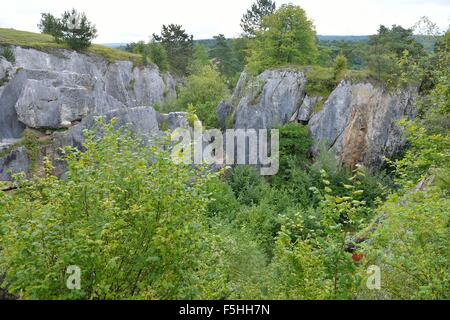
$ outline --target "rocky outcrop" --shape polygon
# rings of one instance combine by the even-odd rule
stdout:
[[[156,66],[135,67],[131,61],[125,61],[109,62],[102,58],[94,55],[88,55],[66,50],[56,50],[51,53],[18,47],[13,50],[16,59],[15,66],[17,72],[12,76],[12,80],[4,86],[0,99],[0,114],[7,114],[8,119],[1,117],[2,129],[0,133],[0,138],[17,137],[20,133],[21,126],[17,125],[17,121],[29,127],[45,129],[57,129],[69,127],[74,122],[79,121],[88,114],[105,114],[111,110],[131,108],[138,106],[152,106],[156,104],[163,104],[166,98],[175,95],[175,83],[170,75],[161,75]]]
[[[414,118],[414,104],[416,93],[415,89],[407,89],[391,93],[385,91],[382,87],[373,85],[369,83],[353,83],[344,81],[334,90],[324,105],[323,109],[312,117],[309,123],[311,133],[316,143],[315,153],[319,143],[324,143],[326,147],[334,152],[340,165],[353,168],[359,163],[374,169],[378,169],[383,165],[385,156],[391,158],[400,152],[405,143],[400,130],[396,123],[402,118]]]
[[[113,110],[103,115],[104,121],[106,123],[110,122],[114,117],[115,121],[115,128],[128,127],[134,135],[140,138],[147,145],[154,145],[160,142],[166,136],[165,131],[174,129],[180,127],[189,127],[186,112],[177,112],[166,114],[162,114],[158,112],[152,107],[136,107],[133,108]],[[55,168],[54,174],[59,177],[63,176],[66,170],[65,163],[60,161],[61,155],[61,147],[69,146],[83,149],[84,133],[85,129],[92,129],[96,118],[97,117],[91,114],[86,117],[78,124],[65,131],[52,133],[52,153],[51,157],[53,160]]]
[[[18,47],[12,47],[15,58],[14,65],[0,57],[0,150],[4,156],[0,161],[0,180],[10,179],[10,175],[5,173],[10,169],[15,173],[28,170],[25,153],[22,149],[12,150],[10,154],[4,154],[22,135],[26,128],[36,129],[49,135],[47,139],[52,142],[44,153],[46,157],[49,149],[56,158],[58,148],[67,145],[81,147],[83,139],[82,131],[93,124],[95,115],[103,115],[108,120],[113,117],[117,118],[117,126],[129,124],[149,141],[151,133],[158,132],[158,121],[164,119],[164,125],[169,126],[181,121],[182,115],[160,115],[151,106],[157,105],[162,106],[166,100],[176,96],[176,86],[180,79],[175,79],[169,74],[161,74],[156,66],[151,65],[143,67],[134,66],[131,61],[122,61],[110,62],[99,56],[84,54],[67,50],[53,50],[46,52]]]
[[[313,114],[313,110],[316,105],[321,102],[322,98],[323,97],[319,97],[315,96],[309,97],[307,94],[304,98],[302,103],[300,107],[291,119],[291,122],[297,122],[301,123],[305,125],[308,124]]]
[[[10,180],[12,175],[23,172],[25,173],[28,172],[29,166],[29,161],[26,148],[22,146],[15,150],[14,150],[0,158],[0,181],[5,181]]]
[[[225,101],[221,101],[217,107],[216,109],[216,113],[218,120],[219,127],[220,129],[224,130],[226,129],[227,121],[228,116],[232,113],[232,106]]]
[[[256,129],[272,128],[287,123],[302,104],[305,94],[306,79],[304,73],[285,69],[287,70],[273,70],[267,71],[255,78],[249,79],[244,73],[240,79],[232,99],[231,103],[237,103],[234,112],[234,128],[245,129],[251,128]]]
[[[302,72],[281,69],[277,70],[267,71],[255,78],[250,78],[246,73],[242,74],[228,107],[227,103],[222,102],[218,107],[216,112],[222,125],[227,116],[233,115],[234,127],[241,129],[252,129],[271,128],[291,122],[296,122],[309,126],[315,145],[312,151],[317,156],[320,144],[324,144],[328,149],[335,153],[339,165],[353,168],[358,164],[362,164],[373,169],[378,169],[382,167],[385,157],[393,157],[401,151],[405,143],[400,129],[396,123],[403,117],[414,118],[416,90],[412,88],[400,90],[391,93],[386,91],[381,85],[375,85],[368,82],[352,83],[348,81],[341,82],[326,100],[320,97],[309,96],[304,92],[308,80]]]
[[[9,80],[12,74],[14,69],[11,63],[1,56],[0,57],[0,87]]]

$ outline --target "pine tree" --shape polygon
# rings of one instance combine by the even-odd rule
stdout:
[[[276,9],[276,3],[270,0],[257,0],[257,2],[252,5],[250,10],[247,10],[247,13],[242,17],[241,22],[241,26],[244,32],[248,36],[254,36],[257,32],[261,30],[261,24],[263,18],[270,15],[274,13]]]

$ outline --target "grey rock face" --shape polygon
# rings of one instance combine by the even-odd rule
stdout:
[[[13,102],[16,110],[18,120],[29,127],[58,129],[70,126],[72,122],[80,120],[89,113],[105,114],[110,111],[122,108],[130,108],[142,105],[152,106],[156,104],[163,104],[166,98],[175,95],[175,86],[174,81],[170,75],[161,76],[157,67],[152,66],[140,68],[134,67],[131,61],[119,61],[111,63],[98,56],[88,55],[66,50],[56,50],[51,53],[42,52],[37,50],[15,47],[14,52],[16,59],[15,65],[22,70],[15,76],[21,79],[20,86],[15,85],[15,100],[10,97],[4,98],[4,91],[0,99],[0,108],[6,108],[2,105],[8,104],[8,110]]]
[[[263,73],[254,79],[247,80],[245,73],[242,75],[232,99],[236,101],[241,97],[239,102],[235,110],[235,128],[244,129],[250,128],[257,129],[272,128],[278,125],[282,125],[288,122],[300,106],[305,95],[305,91],[306,79],[303,73],[289,70],[271,70]]]
[[[26,80],[23,89],[15,106],[19,121],[32,128],[56,128],[69,127],[73,121],[80,120],[89,113],[94,106],[94,100],[88,88],[91,85],[90,80],[86,75],[80,75],[75,73],[28,70],[20,71],[26,74]]]
[[[150,139],[159,129],[158,121],[159,115],[152,107],[136,107],[134,108],[113,110],[103,115],[106,123],[107,123],[114,117],[116,121],[116,128],[127,126],[136,134],[138,134],[145,139]],[[83,131],[87,129],[91,129],[94,124],[95,116],[91,114],[86,117],[78,124],[72,127],[68,130],[64,132],[54,132],[54,144],[57,149],[64,146],[71,146],[81,148],[83,143]]]
[[[313,116],[309,122],[311,134],[318,145],[322,141],[328,148],[335,152],[340,165],[354,168],[358,163],[377,170],[384,164],[384,157],[393,157],[403,148],[405,142],[402,138],[401,131],[395,123],[403,117],[414,118],[414,107],[416,91],[411,89],[388,93],[380,87],[376,87],[369,83],[352,84],[348,82],[342,82],[329,97],[321,111]],[[315,151],[317,152],[317,145]]]
[[[67,50],[56,50],[45,52],[19,47],[13,47],[16,63],[13,65],[0,57],[0,80],[7,77],[9,79],[0,82],[0,145],[2,149],[10,145],[9,141],[15,141],[20,138],[25,128],[42,129],[57,129],[68,128],[66,132],[54,132],[51,137],[52,141],[51,149],[55,150],[66,145],[81,147],[83,140],[83,130],[91,127],[95,116],[104,115],[106,119],[117,118],[117,126],[129,124],[135,133],[144,136],[144,139],[150,140],[153,133],[159,131],[158,122],[162,116],[156,113],[153,108],[137,107],[144,106],[163,105],[167,99],[176,97],[177,80],[169,74],[161,75],[156,66],[136,67],[129,61],[108,62],[104,58],[94,55],[89,55]],[[0,170],[4,171],[11,166],[25,168],[25,165],[17,165],[11,160],[14,156],[23,164],[21,151],[0,163]],[[171,126],[181,121],[178,116],[167,116],[167,121]]]
[[[298,113],[297,120],[305,124],[307,124],[309,121],[312,115],[314,106],[321,101],[321,97],[311,97],[305,96],[305,97],[301,106],[299,109]]]
[[[7,181],[11,179],[11,175],[23,172],[23,173],[27,173],[29,168],[29,161],[27,155],[27,151],[25,147],[20,147],[4,157],[0,158],[0,181]]]
[[[2,57],[0,55],[0,86],[7,82],[12,75],[14,71],[14,69],[11,63]]]
[[[19,138],[25,128],[24,124],[19,121],[17,113],[15,107],[17,100],[19,99],[24,87],[26,81],[26,77],[24,73],[20,73],[7,83],[4,88],[0,94],[0,142],[4,139]]]
[[[166,114],[161,114],[157,112],[151,107],[137,107],[127,109],[113,110],[104,115],[104,119],[107,124],[114,117],[116,121],[116,128],[128,126],[133,134],[143,139],[143,142],[150,145],[155,145],[164,135],[163,130],[173,130],[179,127],[187,128],[189,126],[186,113],[182,112],[177,112]],[[60,148],[67,146],[77,147],[82,150],[84,138],[84,130],[93,128],[95,116],[89,115],[78,124],[63,132],[55,132],[53,136],[54,159],[60,158]],[[63,163],[56,163],[56,167],[57,175],[61,175],[65,171],[65,167]]]
[[[220,129],[224,130],[226,127],[226,122],[227,118],[232,111],[232,106],[224,101],[221,101],[217,107],[216,110],[216,112],[218,119]]]

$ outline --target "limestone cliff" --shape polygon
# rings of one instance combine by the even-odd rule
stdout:
[[[228,112],[228,116],[233,116],[234,128],[271,128],[291,122],[297,122],[309,126],[315,145],[312,151],[316,156],[319,144],[323,143],[327,148],[335,153],[338,163],[342,166],[354,168],[356,164],[362,164],[373,169],[380,169],[384,162],[384,157],[393,157],[401,151],[405,142],[402,138],[401,131],[396,122],[402,118],[413,118],[415,111],[415,98],[418,92],[413,88],[407,88],[393,92],[388,92],[380,85],[374,85],[367,81],[357,82],[344,81],[340,83],[325,101],[320,97],[309,97],[305,91],[308,80],[304,73],[282,69],[278,70],[267,71],[251,80],[244,72],[241,77],[229,104],[221,103],[217,109],[218,115],[222,122]],[[320,106],[323,102],[323,107],[314,113],[315,106]]]
[[[175,81],[170,74],[161,74],[156,66],[134,66],[131,61],[122,61],[110,62],[100,56],[83,54],[73,51],[57,49],[46,52],[19,47],[13,47],[15,62],[11,63],[0,57],[0,180],[9,178],[8,169],[13,172],[24,171],[28,165],[23,147],[8,154],[5,150],[18,142],[27,127],[51,135],[50,139],[58,146],[62,134],[55,131],[69,129],[70,133],[81,122],[86,123],[86,118],[91,118],[95,115],[108,115],[115,112],[124,116],[129,110],[141,106],[149,107],[163,104],[167,98],[176,96]],[[145,114],[140,120],[140,125],[148,120],[149,124],[153,119]]]

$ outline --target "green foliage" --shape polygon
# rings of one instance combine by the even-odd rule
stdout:
[[[79,13],[74,8],[70,11],[65,11],[62,16],[60,21],[61,31],[61,39],[70,46],[69,47],[75,50],[82,50],[90,46],[93,39],[97,37],[97,30],[95,26],[88,20],[84,12]],[[53,35],[57,37],[59,35]]]
[[[59,180],[50,175],[51,165],[47,163],[47,177],[18,183],[18,190],[13,194],[0,197],[1,240],[0,269],[6,273],[6,283],[10,292],[18,294],[27,299],[80,299],[167,298],[195,297],[198,293],[195,276],[199,269],[203,251],[205,231],[204,215],[209,201],[205,186],[208,176],[204,175],[193,180],[194,175],[191,168],[173,164],[165,153],[143,147],[125,131],[114,131],[114,120],[109,126],[101,125],[102,138],[98,141],[94,132],[87,133],[85,144],[86,152],[82,153],[75,150],[67,150],[67,161],[69,170],[66,180]],[[65,270],[70,265],[78,265],[82,271],[82,291],[72,291],[65,287]],[[151,165],[146,159],[153,158]]]
[[[428,134],[425,128],[411,122],[404,121],[400,123],[404,125],[410,146],[402,158],[395,163],[400,180],[399,182],[407,187],[412,187],[418,183],[432,172],[448,179],[450,176],[450,138],[448,133]],[[442,168],[443,172],[435,171]]]
[[[316,61],[317,51],[314,27],[312,22],[308,19],[305,12],[301,7],[292,5],[284,5],[273,14],[263,19],[261,31],[257,33],[253,43],[252,53],[250,58],[248,67],[251,72],[257,74],[266,69],[290,64],[307,65]]]
[[[141,55],[143,60],[144,64],[148,64],[149,62],[153,63],[157,65],[161,72],[167,72],[169,69],[169,65],[168,60],[167,53],[165,49],[161,44],[154,41],[149,41],[151,42],[147,43],[140,41],[136,43],[130,43],[126,45],[125,50],[132,53]]]
[[[157,65],[161,72],[167,72],[169,69],[169,64],[166,50],[165,49],[161,44],[153,42],[149,42],[149,57],[151,61]]]
[[[169,63],[172,71],[182,75],[186,75],[188,71],[188,66],[194,51],[193,35],[188,35],[181,25],[169,24],[171,25],[163,25],[161,35],[153,34],[153,40],[162,44],[166,51]]]
[[[40,22],[38,25],[39,30],[43,33],[46,34],[53,36],[57,42],[61,40],[63,36],[61,24],[60,20],[55,17],[50,13],[42,13]]]
[[[401,197],[395,194],[391,196],[388,202],[378,211],[385,216],[385,220],[371,237],[371,243],[362,249],[367,255],[367,265],[378,265],[381,270],[381,291],[374,293],[362,287],[361,297],[372,299],[400,299],[404,300],[417,299],[449,299],[450,282],[448,276],[450,258],[448,249],[450,244],[448,235],[449,229],[449,214],[450,204],[447,184],[447,194],[440,188],[432,187],[420,192],[406,194]]]
[[[355,41],[335,40],[331,41],[327,40],[320,40],[320,36],[319,39],[318,45],[319,51],[319,65],[325,67],[332,67],[337,56],[341,54],[345,56],[347,60],[349,69],[356,70],[361,70],[367,67],[367,59],[369,48],[367,41]]]
[[[291,175],[295,169],[308,161],[308,153],[313,142],[310,136],[308,127],[293,123],[282,126],[279,129],[280,139],[279,148],[280,160],[279,158],[280,166],[279,170],[274,180],[281,185],[292,176]],[[277,180],[281,179],[281,181]]]
[[[228,174],[227,181],[234,193],[237,199],[243,204],[250,206],[254,204],[259,204],[262,198],[261,194],[262,195],[267,188],[266,184],[264,180],[259,174],[257,170],[250,166],[237,166],[231,170]]]
[[[375,78],[381,81],[389,87],[394,88],[407,85],[411,83],[416,85],[420,77],[419,70],[417,66],[419,59],[424,53],[423,46],[418,43],[414,38],[412,29],[405,29],[400,26],[394,25],[389,29],[382,25],[379,30],[377,35],[371,36],[369,40],[370,49],[368,58],[369,62],[369,68]]]
[[[335,70],[318,66],[307,67],[306,72],[305,71],[308,81],[306,87],[306,93],[310,96],[319,96],[327,99],[336,86]]]
[[[194,50],[194,52],[188,68],[189,74],[195,74],[199,72],[206,66],[210,65],[210,61],[207,50],[206,49],[203,45],[195,45]]]
[[[276,5],[274,1],[268,0],[258,0],[254,3],[253,3],[250,10],[247,10],[246,14],[244,14],[241,20],[241,27],[244,32],[247,36],[255,36],[262,28],[262,22],[264,18],[274,13],[276,9]]]
[[[208,65],[201,68],[198,73],[192,75],[187,78],[186,85],[180,89],[178,100],[178,103],[182,109],[186,110],[187,106],[191,104],[195,107],[196,113],[199,118],[202,122],[204,126],[211,127],[217,127],[217,118],[215,110],[219,102],[225,99],[228,95],[227,87],[220,75],[212,66]]]
[[[347,59],[343,54],[339,54],[335,59],[334,61],[333,70],[334,79],[337,83],[338,82],[344,77],[345,72],[347,69]]]
[[[218,69],[222,75],[228,78],[233,76],[240,71],[240,65],[235,56],[234,55],[232,48],[227,40],[222,33],[219,35],[214,37],[216,43],[214,47],[210,50],[210,56],[216,61],[214,61],[218,68]]]
[[[0,56],[2,56],[8,61],[12,63],[15,63],[15,57],[14,53],[11,48],[7,47],[6,47],[1,51]]]
[[[82,50],[88,48],[91,44],[92,40],[97,37],[97,31],[95,26],[86,17],[85,13],[77,11],[74,9],[63,13],[60,19],[55,18],[51,13],[45,13],[41,14],[41,20],[38,26],[42,33],[48,34],[54,37],[54,38],[57,43],[64,42],[71,48],[75,50]]]

